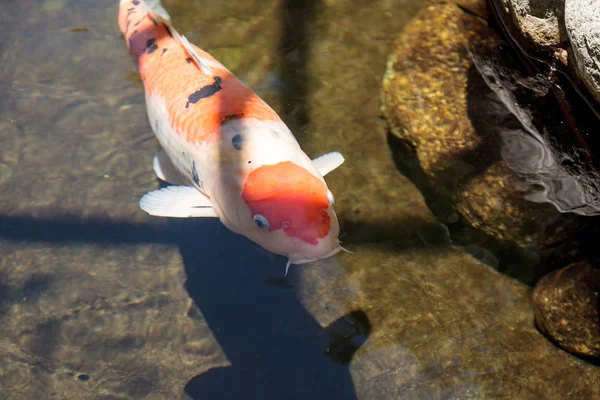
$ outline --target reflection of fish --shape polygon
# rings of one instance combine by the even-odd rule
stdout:
[[[242,234],[270,251],[287,256],[290,263],[300,264],[328,257],[341,250],[338,238],[339,226],[333,207],[333,197],[322,177],[345,161],[340,153],[331,153],[311,161],[299,146],[293,135],[275,112],[259,97],[244,85],[228,70],[210,55],[191,44],[172,28],[169,16],[157,0],[120,0],[119,23],[144,84],[149,121],[163,149],[154,159],[154,169],[159,178],[174,185],[148,193],[140,200],[140,207],[151,215],[173,217],[217,217],[232,231]]]

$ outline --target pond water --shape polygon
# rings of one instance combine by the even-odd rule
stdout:
[[[110,0],[3,0],[0,16],[0,248],[0,399],[332,399],[565,398],[599,393],[598,368],[553,347],[534,327],[530,288],[451,246],[446,228],[435,220],[417,187],[397,170],[386,142],[385,124],[379,110],[381,83],[394,38],[425,4],[420,0],[296,0],[163,1],[179,33],[215,56],[278,111],[310,157],[338,150],[347,162],[327,176],[342,228],[341,241],[352,252],[307,265],[293,266],[285,277],[285,261],[211,220],[169,220],[150,217],[137,207],[140,196],[159,186],[151,166],[158,145],[148,123],[141,82],[117,25],[118,2]]]

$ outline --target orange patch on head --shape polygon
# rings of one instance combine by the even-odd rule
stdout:
[[[291,162],[287,161],[272,165],[264,165],[251,172],[248,177],[243,189],[242,197],[250,209],[253,215],[259,214],[268,219],[271,231],[281,229],[290,237],[294,237],[314,245],[318,243],[317,239],[325,237],[329,233],[330,225],[330,218],[328,212],[329,202],[326,185],[319,179],[303,168]]]

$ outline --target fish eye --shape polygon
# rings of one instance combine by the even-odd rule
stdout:
[[[331,191],[328,190],[327,195],[328,199],[330,204],[333,205],[335,201],[334,197]]]
[[[259,214],[255,214],[253,218],[253,219],[255,223],[260,229],[264,231],[268,231],[270,226],[269,221],[263,216]]]

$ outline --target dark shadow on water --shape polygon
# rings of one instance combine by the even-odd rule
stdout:
[[[154,243],[167,244],[175,244],[176,240],[165,224],[160,223],[154,224],[132,223],[124,221],[114,221],[92,218],[83,218],[75,216],[61,216],[51,218],[40,218],[28,216],[0,216],[0,240],[4,240],[28,242],[41,242],[51,244],[82,244],[115,245]]]
[[[207,237],[213,239],[217,233],[221,235],[227,234],[222,243],[209,250],[216,251],[215,247],[222,248],[221,255],[226,256],[232,251],[233,243],[244,248],[247,252],[246,256],[251,253],[250,249],[259,249],[243,236],[231,233],[216,220],[209,219],[197,220],[184,220],[152,219],[148,224],[98,218],[82,218],[70,215],[58,215],[51,218],[24,216],[0,216],[0,241],[34,243],[38,242],[59,245],[93,244],[111,246],[143,244],[165,244],[180,245],[194,239],[199,250],[207,251],[211,246],[205,242]],[[340,215],[340,220],[344,244],[358,247],[387,246],[389,250],[405,251],[426,246],[434,248],[447,245],[447,232],[441,224],[425,222],[417,218],[406,218],[395,220],[363,220],[359,217]],[[278,256],[276,265],[270,268],[277,273],[283,272],[286,260]],[[186,223],[193,224],[193,238],[186,238],[186,234],[192,235]],[[253,262],[245,259],[240,262],[247,264]],[[262,253],[253,252],[258,256]],[[267,254],[265,249],[262,254]]]
[[[450,242],[447,228],[442,224],[436,222],[426,221],[421,218],[406,217],[401,220],[395,219],[363,221],[354,217],[341,214],[339,218],[342,232],[340,236],[344,246],[350,249],[356,248],[380,248],[384,251],[388,252],[392,251],[400,253],[416,249],[426,248],[431,252],[436,252],[448,246]]]
[[[279,256],[274,263],[256,251],[256,246],[243,237],[221,230],[216,225],[206,230],[218,241],[222,240],[228,246],[217,246],[208,252],[197,245],[203,234],[199,224],[186,221],[170,221],[177,226],[180,248],[187,275],[186,289],[201,311],[217,341],[224,351],[232,366],[213,369],[194,378],[186,387],[186,393],[196,399],[290,399],[352,399],[356,397],[347,364],[370,330],[365,314],[361,311],[350,314],[324,329],[311,317],[296,298],[297,268],[291,268],[287,277],[283,277],[285,259]]]
[[[309,29],[314,20],[317,5],[321,2],[314,0],[283,0],[281,6],[281,14],[282,31],[279,48],[281,71],[281,77],[287,87],[281,94],[283,113],[283,118],[293,131],[307,125],[309,121],[306,98],[307,94],[307,75],[306,70],[310,50]]]
[[[296,298],[297,274],[299,268],[291,268],[287,277],[283,277],[285,261],[283,257],[270,257],[259,251],[257,246],[243,237],[229,231],[217,220],[170,220],[156,225],[96,220],[79,220],[75,217],[40,220],[30,217],[5,217],[0,217],[0,240],[23,242],[42,242],[50,244],[86,244],[113,245],[154,243],[178,245],[182,254],[187,280],[185,286],[231,364],[227,367],[212,369],[192,379],[186,387],[186,393],[196,399],[357,399],[348,366],[357,349],[364,343],[371,329],[366,315],[360,310],[349,313],[325,328],[321,327]]]
[[[536,277],[537,255],[526,249],[522,249],[515,244],[508,241],[500,240],[478,230],[460,218],[454,207],[453,199],[441,196],[436,188],[432,186],[425,172],[421,167],[415,150],[408,141],[399,138],[388,132],[387,141],[396,167],[404,176],[408,177],[421,192],[429,208],[438,220],[439,224],[447,227],[447,242],[436,231],[440,228],[433,226],[419,226],[418,224],[411,228],[415,233],[420,231],[433,232],[435,241],[441,244],[450,242],[454,245],[469,253],[480,261],[506,275],[516,279],[528,285],[532,284]],[[394,227],[392,222],[382,221],[378,232],[388,232],[387,236],[394,234]],[[471,162],[477,156],[469,157],[467,154],[465,158],[457,157],[467,163]],[[482,169],[474,168],[473,173],[466,176],[470,178],[479,173]],[[413,246],[424,247],[417,244],[414,239],[406,238],[412,240]]]

